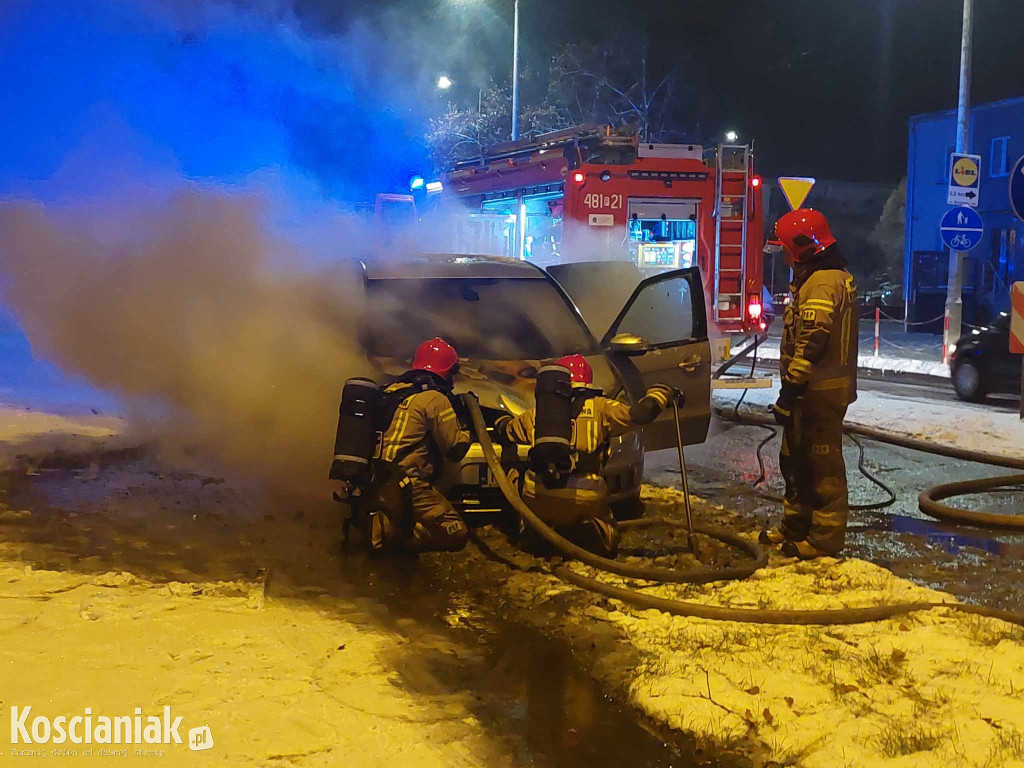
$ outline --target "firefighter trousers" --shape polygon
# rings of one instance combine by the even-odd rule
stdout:
[[[412,547],[415,551],[459,551],[465,547],[468,537],[468,529],[462,517],[454,508],[448,499],[428,483],[413,478],[411,489],[411,506],[414,525]]]
[[[529,472],[520,479],[518,469],[510,471],[510,480],[518,486],[522,500],[543,521],[565,538],[583,548],[605,557],[615,557],[622,536],[607,501],[607,489],[603,479],[598,475],[572,476],[564,488],[548,489]],[[530,527],[526,526],[521,530],[520,547],[538,556],[550,556],[558,553]]]
[[[844,546],[849,509],[847,478],[842,446],[842,424],[848,407],[829,400],[829,393],[809,392],[792,409],[792,424],[785,427],[780,452],[780,466],[785,482],[784,515],[780,531],[790,540],[805,540],[817,549],[830,554],[838,553]]]

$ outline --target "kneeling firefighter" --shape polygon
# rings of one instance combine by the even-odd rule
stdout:
[[[470,433],[462,427],[454,407],[451,382],[460,362],[454,347],[438,337],[419,345],[409,370],[382,390],[368,379],[350,379],[343,391],[331,478],[345,481],[352,490],[353,522],[362,526],[371,551],[458,551],[465,546],[469,531],[460,515],[434,485],[443,461],[461,461],[471,444]]]
[[[779,527],[763,532],[762,542],[783,545],[783,553],[805,559],[838,553],[843,547],[849,510],[847,479],[842,446],[842,426],[848,406],[857,398],[858,329],[857,288],[825,216],[813,209],[798,209],[781,217],[775,227],[793,271],[792,300],[786,311],[780,366],[782,393],[773,408],[775,418],[784,430],[779,463],[785,481],[784,518]]]
[[[539,518],[577,544],[600,554],[615,556],[620,539],[618,528],[611,512],[603,470],[608,457],[611,438],[622,435],[654,420],[677,394],[671,387],[656,384],[634,407],[607,397],[594,385],[591,366],[582,355],[570,355],[538,370],[536,385],[536,407],[515,417],[505,415],[494,425],[498,440],[532,446],[528,470],[521,475],[513,469],[511,479],[518,484],[523,500]],[[526,548],[541,549],[530,538],[532,532],[524,531]]]

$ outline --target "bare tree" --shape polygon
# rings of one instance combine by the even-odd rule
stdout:
[[[681,98],[683,91],[678,64],[668,68],[656,68],[650,56],[646,39],[635,35],[621,35],[604,44],[573,44],[564,46],[552,59],[548,103],[561,105],[567,123],[593,122],[606,123],[624,131],[635,132],[645,141],[661,140],[682,133],[680,125],[684,110]]]
[[[442,115],[429,121],[426,138],[438,169],[449,167],[454,161],[480,156],[482,148],[510,140],[511,114],[511,87],[506,85],[492,84],[480,91],[477,103],[469,107],[463,107],[450,102]],[[520,123],[523,134],[540,133],[569,126],[564,114],[544,100],[538,103],[526,103],[521,108]]]
[[[520,120],[523,135],[555,130],[585,123],[609,124],[618,132],[639,136],[646,141],[667,141],[692,135],[696,122],[696,92],[683,84],[678,63],[670,68],[658,68],[649,55],[646,39],[636,35],[621,35],[606,44],[567,44],[553,56],[546,82],[534,72],[523,72],[525,98],[521,109]],[[492,82],[480,92],[478,102],[468,106],[450,104],[442,115],[430,121],[427,137],[438,169],[448,167],[454,161],[479,155],[483,147],[509,140],[511,87]]]

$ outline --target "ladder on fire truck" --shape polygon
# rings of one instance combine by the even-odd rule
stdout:
[[[749,145],[721,144],[718,148],[716,168],[715,233],[714,319],[716,323],[744,322],[744,292],[746,281],[747,230],[751,176]]]

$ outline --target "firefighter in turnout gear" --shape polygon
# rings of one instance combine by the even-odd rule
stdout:
[[[856,285],[824,215],[814,209],[798,209],[783,216],[776,224],[776,235],[782,242],[793,270],[792,301],[786,309],[780,366],[782,392],[772,411],[784,431],[779,463],[785,482],[784,516],[780,526],[762,533],[763,543],[782,544],[783,553],[803,559],[836,554],[843,548],[849,509],[847,478],[842,448],[842,425],[848,407],[857,398],[858,325]]]
[[[571,416],[567,454],[569,465],[559,482],[549,482],[548,477],[538,477],[533,465],[524,472],[512,470],[509,477],[519,489],[522,499],[543,521],[580,546],[607,556],[615,556],[621,536],[609,506],[607,486],[603,474],[612,438],[625,434],[653,421],[677,394],[671,387],[656,385],[634,406],[603,396],[602,389],[593,386],[593,371],[582,355],[571,355],[558,360],[554,365],[568,370],[571,383],[567,415]],[[538,436],[542,433],[541,375],[547,368],[538,373],[538,406],[514,417],[507,415],[500,417],[494,428],[498,439],[506,442],[533,446],[531,458],[544,438]],[[531,538],[533,532],[526,529],[522,543],[528,549],[544,551],[542,543]]]
[[[413,551],[458,551],[464,547],[469,534],[465,522],[449,501],[433,485],[444,461],[460,462],[471,445],[470,433],[461,425],[451,399],[452,379],[458,368],[459,358],[454,348],[439,337],[422,343],[416,353],[410,370],[382,390],[378,412],[382,433],[378,463],[395,472],[411,517],[411,532],[402,521],[402,509],[396,509],[395,494],[384,500],[388,513],[377,514],[369,523],[371,549],[386,550],[394,536],[405,540],[402,546]]]

